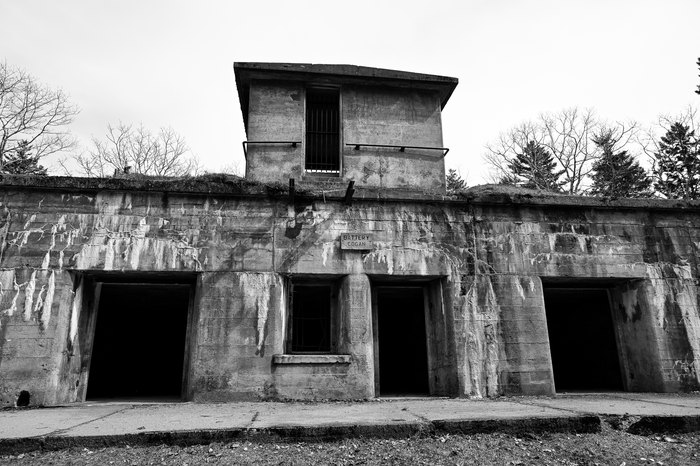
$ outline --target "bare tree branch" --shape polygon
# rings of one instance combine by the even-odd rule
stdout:
[[[115,126],[108,124],[107,133],[104,140],[93,138],[91,149],[86,153],[75,155],[74,160],[84,175],[91,177],[107,177],[117,173],[123,173],[127,172],[145,175],[162,176],[184,176],[197,174],[200,170],[197,158],[191,154],[184,138],[177,133],[171,128],[162,128],[155,135],[141,124],[137,127],[121,122]]]
[[[75,142],[68,132],[67,127],[78,112],[77,107],[70,105],[67,96],[60,90],[53,90],[39,83],[30,75],[21,69],[13,68],[3,61],[0,65],[0,172],[9,155],[19,150],[21,144],[28,144],[37,159],[75,147]]]
[[[491,181],[496,182],[513,177],[508,164],[518,155],[523,153],[529,141],[544,147],[553,155],[562,174],[563,189],[570,194],[580,194],[586,191],[593,163],[601,156],[601,150],[593,141],[594,136],[607,129],[613,131],[617,148],[621,148],[628,144],[638,132],[637,123],[605,123],[600,120],[592,109],[581,109],[573,107],[556,113],[541,114],[536,120],[523,123],[500,135],[494,143],[487,145],[484,160],[491,170]]]

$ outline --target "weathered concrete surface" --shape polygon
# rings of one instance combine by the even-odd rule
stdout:
[[[384,86],[355,84],[340,86],[340,172],[336,178],[346,183],[352,179],[357,187],[401,188],[441,193],[445,192],[445,168],[443,151],[437,148],[443,148],[440,94],[435,90],[394,88]],[[287,183],[290,178],[310,182],[318,179],[316,174],[305,172],[305,100],[307,83],[294,81],[257,80],[250,82],[247,136],[249,143],[247,151],[246,177],[253,181]],[[406,149],[402,152],[397,148],[362,147],[358,150],[346,144],[365,144],[425,147],[437,149]],[[295,141],[298,145],[270,143],[270,141]],[[339,78],[331,83],[340,85],[345,82]]]
[[[554,398],[510,398],[497,400],[399,399],[370,402],[303,403],[245,402],[230,404],[92,404],[32,410],[0,411],[0,452],[5,453],[35,449],[85,445],[171,443],[196,443],[245,437],[263,439],[310,438],[364,435],[387,437],[445,432],[546,431],[590,432],[600,429],[600,417],[617,427],[625,419],[625,429],[635,429],[635,425],[644,425],[648,431],[665,431],[676,420],[676,425],[689,429],[700,429],[700,397],[639,394],[599,394],[592,395],[561,396]]]
[[[196,294],[192,303],[185,399],[203,401],[278,399],[366,398],[374,396],[371,292],[376,283],[409,281],[424,287],[431,299],[427,331],[431,348],[429,364],[432,395],[483,397],[507,394],[551,394],[555,392],[542,290],[551,280],[609,288],[625,387],[629,391],[693,391],[700,387],[700,318],[697,283],[700,242],[700,207],[697,203],[621,200],[552,196],[530,191],[472,192],[457,198],[405,199],[402,191],[358,189],[352,206],[342,202],[342,193],[307,190],[302,183],[292,203],[285,188],[240,180],[84,180],[65,178],[2,177],[0,232],[0,405],[14,406],[23,390],[30,393],[30,405],[51,405],[84,400],[92,335],[89,324],[94,314],[94,283],[115,277],[184,276],[196,279]],[[273,355],[286,353],[289,284],[297,277],[335,280],[340,290],[338,340],[351,363],[273,364]],[[368,251],[340,250],[340,234],[370,233],[373,247]]]

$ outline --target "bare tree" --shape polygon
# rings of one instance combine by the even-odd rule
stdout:
[[[561,179],[564,191],[571,194],[580,194],[585,192],[593,163],[601,156],[601,149],[593,142],[593,138],[603,129],[614,132],[617,146],[624,146],[637,131],[636,123],[619,123],[610,124],[602,122],[591,109],[581,110],[575,107],[555,113],[541,114],[536,120],[523,123],[500,135],[497,141],[488,145],[484,160],[492,168],[491,181],[498,182],[512,178],[511,163],[519,154],[524,153],[530,143],[546,148],[553,156],[562,172]]]
[[[33,156],[37,159],[75,147],[75,140],[69,136],[67,127],[78,112],[77,107],[70,105],[67,96],[60,90],[51,89],[41,84],[23,70],[10,67],[3,61],[0,65],[0,171],[4,171],[4,166],[9,156],[21,151],[22,146],[32,146]]]
[[[88,177],[106,177],[118,173],[132,173],[156,176],[180,176],[195,175],[199,170],[199,164],[197,158],[191,154],[184,138],[177,133],[171,128],[162,128],[155,134],[141,125],[137,127],[120,122],[117,126],[108,125],[106,139],[93,138],[93,146],[87,153],[79,154],[74,157],[79,169]]]
[[[563,171],[564,190],[570,194],[580,193],[582,189],[582,183],[591,171],[592,164],[600,153],[598,146],[592,142],[592,138],[599,127],[599,122],[593,110],[587,109],[582,111],[577,108],[570,108],[557,113],[542,115],[540,118],[545,135],[543,145],[549,149]]]
[[[509,131],[501,133],[496,141],[486,146],[487,151],[484,156],[484,160],[491,169],[489,176],[489,181],[495,183],[500,183],[505,179],[510,179],[512,175],[510,168],[511,161],[519,154],[524,152],[530,142],[540,145],[543,145],[544,134],[541,128],[537,123],[529,121],[512,128]]]

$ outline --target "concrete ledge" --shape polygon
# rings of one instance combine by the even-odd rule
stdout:
[[[140,175],[126,175],[122,178],[87,178],[77,177],[0,174],[0,189],[6,190],[17,189],[30,190],[34,192],[53,191],[76,193],[94,193],[102,191],[174,193],[213,196],[226,196],[280,199],[287,199],[289,192],[287,185],[280,183],[261,183],[226,174],[209,174],[196,177],[151,177]],[[464,192],[453,195],[402,188],[386,188],[356,186],[353,199],[371,202],[384,201],[451,204],[460,205],[499,205],[558,206],[625,210],[700,211],[700,200],[688,200],[648,198],[644,199],[618,199],[560,194],[517,187],[497,185],[483,185],[473,187]],[[296,195],[301,199],[322,199],[328,201],[343,202],[347,180],[335,179],[327,182],[300,182],[296,188]]]
[[[515,434],[524,432],[535,433],[557,432],[592,433],[601,431],[601,419],[596,415],[565,417],[428,421],[407,423],[391,423],[352,425],[343,424],[308,426],[285,426],[262,428],[238,428],[213,430],[172,431],[150,432],[132,434],[93,436],[68,436],[56,435],[41,437],[30,437],[11,439],[0,439],[0,455],[18,454],[38,450],[56,450],[68,448],[96,448],[118,446],[178,445],[182,446],[239,440],[248,440],[261,442],[272,441],[321,441],[357,437],[392,438],[462,433],[469,434],[499,432]]]
[[[272,360],[272,364],[350,364],[352,359],[351,355],[337,354],[339,355],[327,354],[312,355],[308,354],[274,354]]]

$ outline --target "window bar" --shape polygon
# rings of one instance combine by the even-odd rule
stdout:
[[[443,147],[420,146],[398,145],[374,144],[370,144],[346,143],[345,146],[354,146],[354,150],[360,150],[361,147],[393,148],[397,149],[401,152],[405,152],[405,149],[415,149],[432,150],[436,150],[445,151],[442,155],[443,157],[446,156],[450,149]]]
[[[245,158],[247,159],[247,146],[251,144],[258,144],[262,145],[271,144],[291,144],[291,147],[295,148],[303,141],[243,141],[242,144],[243,149]]]

